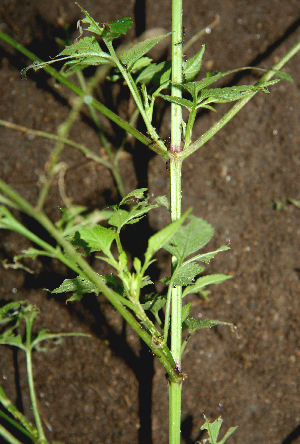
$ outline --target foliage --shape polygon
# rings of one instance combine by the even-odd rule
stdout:
[[[219,253],[229,249],[229,245],[224,245],[211,252],[199,252],[213,238],[214,230],[210,224],[192,214],[190,209],[181,216],[181,168],[183,160],[201,146],[218,131],[259,91],[269,93],[268,88],[282,79],[291,81],[291,77],[279,70],[295,52],[294,48],[254,85],[243,85],[228,87],[215,87],[215,83],[224,77],[245,68],[217,73],[208,72],[202,80],[196,79],[200,71],[205,50],[204,44],[199,51],[187,60],[182,61],[182,44],[181,1],[173,1],[172,32],[138,42],[120,51],[115,50],[114,41],[130,29],[133,21],[127,16],[101,26],[80,6],[85,17],[78,22],[79,36],[73,44],[65,47],[52,61],[42,62],[32,59],[33,55],[23,48],[22,52],[30,56],[34,63],[22,71],[23,78],[30,67],[36,70],[43,68],[77,94],[80,100],[74,109],[73,117],[60,126],[56,147],[50,159],[49,175],[42,188],[36,207],[34,207],[0,179],[0,229],[9,229],[27,237],[35,246],[14,257],[14,267],[26,267],[19,262],[23,258],[34,259],[41,255],[56,258],[75,272],[75,277],[63,281],[52,293],[68,293],[67,302],[80,301],[85,294],[102,292],[157,357],[165,369],[170,385],[170,444],[180,443],[180,411],[182,382],[186,377],[181,368],[182,355],[191,335],[197,330],[232,323],[211,319],[196,319],[190,316],[192,302],[183,303],[183,297],[197,293],[207,295],[207,285],[216,285],[231,278],[222,274],[203,275],[206,265]],[[120,193],[121,201],[106,211],[89,213],[85,207],[72,205],[66,198],[66,208],[61,208],[61,217],[54,225],[42,210],[54,174],[59,170],[58,159],[63,143],[70,142],[66,137],[69,129],[76,120],[77,112],[83,104],[87,106],[110,161],[99,158],[85,147],[75,145],[83,152],[111,170]],[[170,163],[170,205],[166,196],[157,197],[151,202],[145,188],[132,191],[126,195],[117,166],[119,157],[110,148],[93,107],[97,109]],[[126,122],[92,97],[92,87],[85,82],[82,71],[90,65],[107,68],[106,75],[112,70],[109,80],[126,82],[148,134],[141,134],[131,122]],[[0,343],[20,347],[31,360],[32,349],[42,341],[67,334],[51,334],[43,329],[33,340],[31,336],[32,324],[38,312],[36,308],[23,301],[9,303],[0,310],[0,324],[8,328],[0,335]],[[170,213],[171,223],[150,237],[143,257],[136,257],[130,262],[122,242],[124,229],[128,225],[136,224],[152,210],[164,206]],[[214,104],[237,102],[233,109],[196,141],[192,142],[192,132],[197,112],[202,108],[215,111]],[[159,99],[170,103],[172,120],[170,149],[160,138],[152,123],[155,102]],[[171,255],[171,274],[162,280],[166,289],[158,295],[151,278],[151,266],[156,260],[156,253],[163,248]],[[24,432],[35,442],[46,443],[36,404],[32,374],[29,364],[29,385],[37,429],[24,420],[20,420]],[[7,207],[22,211],[42,225],[53,238],[54,243],[48,243],[17,220]],[[146,55],[154,46],[172,34],[173,60],[156,63]],[[220,418],[211,424],[207,420],[201,429],[208,431],[209,438],[203,442],[222,444],[236,429],[232,427],[221,441],[217,443],[221,422]],[[99,276],[91,267],[86,259],[92,254],[112,267],[113,273]],[[26,319],[26,343],[15,332],[22,318]],[[49,65],[61,60],[65,64],[59,74]],[[74,74],[78,77],[82,90],[67,78]],[[181,107],[188,109],[187,122],[182,120]],[[15,441],[0,428],[0,432],[10,443]],[[6,397],[1,390],[0,401],[6,407]],[[103,220],[107,221],[106,227],[98,223]],[[5,37],[7,42],[14,45],[13,40]],[[21,51],[21,45],[14,46]]]

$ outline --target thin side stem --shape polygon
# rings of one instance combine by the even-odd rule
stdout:
[[[27,374],[30,397],[31,403],[36,425],[40,442],[43,443],[47,443],[45,435],[43,429],[40,415],[38,410],[36,394],[34,384],[33,374],[32,367],[32,349],[31,344],[32,324],[32,320],[26,320],[26,354]]]

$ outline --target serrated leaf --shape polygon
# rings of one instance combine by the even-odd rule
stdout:
[[[120,59],[123,64],[126,65],[128,70],[131,71],[136,61],[138,60],[144,55],[148,52],[159,42],[163,39],[170,35],[170,33],[166,34],[150,38],[140,42],[131,47],[130,49],[122,54]]]
[[[149,84],[148,83],[161,85],[165,83],[171,79],[171,62],[167,61],[168,62],[162,62],[158,64],[152,63],[143,70],[138,76],[136,80],[136,84],[137,83]]]
[[[20,335],[16,335],[16,336],[13,334],[10,335],[5,337],[1,337],[3,335],[0,335],[0,340],[0,344],[5,345],[15,346],[22,349],[26,349],[25,348],[22,343],[22,339]]]
[[[173,222],[149,238],[148,242],[148,246],[147,250],[145,254],[146,261],[149,261],[156,251],[163,247],[180,227],[190,213],[192,209],[189,209],[181,218]]]
[[[101,251],[108,256],[112,256],[110,251],[111,245],[114,240],[116,236],[112,229],[106,228],[99,225],[94,227],[88,228],[83,228],[79,230],[80,237],[87,245],[91,252],[97,251]]]
[[[167,301],[166,296],[156,295],[147,301],[142,304],[141,304],[144,309],[145,310],[149,310],[153,313],[156,313],[163,308]]]
[[[225,442],[237,428],[238,427],[231,427],[221,441],[217,441],[221,425],[222,425],[222,418],[220,417],[212,423],[209,422],[205,416],[206,422],[201,426],[200,430],[207,430],[208,434],[209,434],[209,438],[203,440],[203,444],[207,443],[214,444],[224,444]]]
[[[80,295],[82,295],[86,293],[94,293],[98,295],[99,293],[99,289],[90,281],[86,279],[79,276],[75,277],[77,278],[71,279],[65,279],[61,285],[57,288],[51,291],[52,294],[57,294],[62,293],[73,292],[73,291]],[[102,275],[101,278],[103,277]]]
[[[129,17],[123,17],[113,22],[104,24],[104,29],[102,33],[102,38],[107,41],[110,41],[116,38],[121,34],[126,34],[127,30],[130,29],[133,22],[131,18]]]
[[[192,283],[197,275],[198,275],[206,268],[194,262],[189,262],[191,263],[184,264],[184,263],[176,269],[173,275],[173,285],[186,286]]]
[[[146,213],[150,211],[152,208],[156,208],[158,206],[154,205],[149,206],[145,207],[140,207],[138,206],[134,208],[130,211],[123,210],[121,209],[117,210],[113,216],[109,219],[108,223],[116,227],[117,227],[119,231],[124,225],[137,223],[140,219],[144,217]]]
[[[189,302],[189,303],[183,306],[182,309],[182,323],[188,318],[189,312],[192,305],[192,302]]]
[[[128,202],[130,202],[132,198],[139,200],[146,200],[145,198],[145,194],[148,190],[148,188],[141,188],[132,191],[125,196],[121,201],[118,206],[120,207],[121,205],[128,204]]]
[[[183,262],[184,259],[189,255],[200,249],[208,243],[211,239],[213,237],[214,231],[213,227],[208,223],[202,219],[192,215],[189,218],[188,224],[180,227],[174,235],[163,247],[165,249],[177,258],[179,262]]]
[[[81,11],[87,16],[84,19],[80,20],[82,23],[87,23],[90,25],[89,27],[84,29],[85,30],[96,34],[101,36],[103,32],[103,27],[102,29],[96,21],[89,15],[87,11],[85,11],[76,1],[75,3],[80,7]]]
[[[158,196],[158,197],[154,199],[154,202],[159,206],[164,206],[168,209],[166,210],[170,210],[170,205],[167,197],[165,196]]]
[[[198,99],[199,107],[203,106],[202,105],[202,101],[204,100],[203,104],[205,105],[212,102],[215,103],[227,103],[233,101],[239,100],[261,90],[266,93],[270,92],[266,88],[278,82],[280,80],[270,80],[272,81],[265,82],[258,86],[252,85],[243,85],[230,87],[218,88],[214,88],[202,90]]]
[[[51,293],[58,294],[60,293],[75,292],[72,297],[69,298],[68,301],[81,300],[82,296],[87,293],[95,293],[97,296],[99,293],[99,288],[90,281],[78,275],[75,279],[65,279],[61,285],[57,288],[51,291]],[[98,275],[103,281],[106,285],[110,287],[119,294],[122,295],[123,292],[123,288],[112,274],[108,275]]]
[[[214,83],[222,77],[227,75],[232,71],[229,71],[225,72],[221,72],[213,76],[208,77],[196,82],[193,82],[183,83],[182,86],[185,89],[191,94],[194,100],[197,98],[199,91],[209,86]]]
[[[142,70],[144,68],[150,65],[152,61],[152,59],[148,57],[142,57],[133,64],[131,72],[135,73]]]
[[[185,62],[183,64],[183,76],[185,80],[185,82],[189,82],[193,80],[200,70],[201,68],[203,55],[205,50],[205,45],[203,45],[200,51]]]
[[[216,255],[219,252],[228,250],[231,248],[227,245],[225,245],[218,248],[218,249],[211,252],[206,253],[197,255],[192,257],[189,261],[198,261],[206,263],[209,263],[211,259],[213,259]]]
[[[212,274],[214,275],[203,276],[197,279],[197,281],[192,285],[188,285],[183,292],[182,297],[186,296],[187,294],[200,292],[199,291],[199,290],[208,285],[221,283],[228,279],[232,278],[232,276],[228,276],[223,274]]]
[[[197,329],[210,328],[214,327],[218,325],[227,325],[233,327],[232,323],[225,322],[217,320],[207,319],[203,320],[192,318],[187,318],[183,323],[182,327],[183,331],[188,329],[190,334],[194,333]]]
[[[173,96],[165,95],[159,93],[157,96],[163,98],[163,99],[172,103],[175,103],[186,108],[190,111],[192,110],[193,106],[193,102],[187,99]]]

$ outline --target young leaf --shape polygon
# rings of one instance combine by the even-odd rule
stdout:
[[[272,80],[264,83],[258,86],[252,85],[243,85],[230,87],[206,89],[202,90],[198,100],[199,107],[201,107],[203,101],[203,104],[212,103],[225,103],[238,100],[260,90],[266,93],[268,93],[267,87],[274,84],[280,80]]]
[[[223,245],[225,246],[222,246],[216,250],[215,251],[197,255],[188,260],[187,262],[192,261],[201,261],[199,262],[209,263],[211,259],[213,259],[217,253],[228,250],[231,248],[227,245]]]
[[[159,93],[157,96],[163,98],[163,99],[172,103],[175,103],[179,105],[183,106],[189,110],[190,111],[192,110],[193,106],[193,102],[187,99],[183,98],[175,97],[167,95],[164,95]]]
[[[149,238],[147,250],[145,254],[146,262],[148,262],[154,254],[157,251],[165,245],[174,234],[180,227],[184,221],[188,216],[193,209],[189,209],[181,218],[173,222],[155,234]]]
[[[102,51],[95,37],[93,36],[91,37],[86,37],[82,38],[77,42],[71,45],[64,48],[56,57],[62,59],[66,56],[70,56],[75,58],[79,58],[78,62],[83,62],[83,60],[86,65],[90,65],[104,63],[111,63],[111,57],[107,52]]]
[[[100,28],[99,23],[95,22],[95,20],[89,15],[87,11],[86,11],[76,2],[75,2],[79,7],[86,17],[78,22],[77,27],[80,28],[81,33],[82,35],[82,29],[80,25],[80,22],[84,23],[88,23],[90,25],[89,27],[84,29],[85,30],[96,34],[101,36],[103,32],[103,28]]]
[[[189,302],[189,303],[183,306],[182,309],[182,323],[186,320],[189,314],[190,309],[192,305],[192,302]]]
[[[148,52],[160,41],[170,35],[170,33],[158,36],[147,39],[138,43],[133,46],[127,51],[122,54],[120,58],[121,62],[126,65],[128,70],[131,71],[136,61],[140,59]]]
[[[200,70],[201,68],[203,55],[205,50],[205,45],[203,45],[200,51],[185,62],[183,62],[183,76],[185,80],[185,82],[189,82],[193,80]]]
[[[65,279],[61,285],[57,288],[51,291],[51,293],[57,294],[61,293],[74,292],[73,296],[66,301],[77,301],[81,300],[83,295],[87,293],[94,293],[97,295],[99,294],[99,290],[97,286],[96,286],[90,281],[81,277],[82,276],[78,276],[73,279]],[[123,289],[121,286],[112,274],[108,275],[100,275],[100,277],[106,285],[110,286],[117,293],[121,295],[123,293]]]
[[[125,196],[121,201],[118,206],[119,207],[122,205],[131,203],[131,199],[133,198],[140,201],[141,200],[148,200],[145,198],[145,194],[148,190],[148,188],[141,188],[132,191]]]
[[[153,205],[145,206],[136,205],[131,211],[127,211],[122,209],[117,210],[113,216],[109,219],[108,223],[116,227],[117,227],[119,231],[124,225],[137,223],[143,216],[153,208],[157,208],[157,205]]]
[[[187,318],[183,323],[182,327],[183,331],[188,329],[190,334],[194,333],[197,329],[210,328],[214,327],[218,325],[228,325],[233,327],[232,323],[225,322],[217,320],[207,319],[203,320],[192,318]]]
[[[102,33],[102,38],[106,41],[110,41],[116,38],[121,34],[126,34],[127,30],[130,29],[133,22],[131,18],[129,17],[123,17],[113,22],[104,24],[104,29]]]
[[[229,276],[221,274],[212,274],[214,275],[203,276],[197,279],[197,281],[192,285],[188,285],[183,292],[182,297],[186,296],[188,294],[195,293],[199,292],[199,290],[208,285],[214,284],[218,284],[225,281],[226,280],[231,278],[233,276]]]
[[[161,85],[165,83],[170,81],[171,77],[171,62],[167,61],[168,62],[162,62],[158,64],[152,63],[143,70],[141,72],[136,79],[136,83],[148,84],[148,83]]]
[[[194,262],[191,262],[187,264],[184,263],[176,269],[173,275],[173,285],[186,286],[192,283],[197,275],[199,275],[205,268]]]
[[[209,438],[203,440],[203,444],[207,443],[214,444],[224,444],[225,442],[237,428],[238,427],[231,427],[221,441],[217,441],[221,425],[222,425],[222,418],[220,417],[217,419],[212,423],[209,422],[205,416],[204,417],[206,421],[205,424],[204,423],[200,429],[201,430],[207,430],[209,435]]]
[[[95,293],[97,296],[99,293],[99,289],[90,281],[79,276],[75,277],[77,278],[71,279],[65,279],[61,285],[57,288],[51,291],[52,294],[66,293],[72,291],[81,296],[86,293]]]
[[[189,255],[200,249],[208,243],[211,239],[213,237],[214,231],[213,227],[208,223],[202,219],[192,215],[189,218],[188,224],[179,228],[174,235],[168,242],[164,244],[163,248],[168,251],[177,258],[180,263]]]
[[[87,245],[91,252],[96,251],[101,251],[108,256],[112,256],[110,251],[111,245],[114,240],[116,236],[112,229],[106,228],[99,225],[91,228],[83,228],[79,230],[80,238]]]

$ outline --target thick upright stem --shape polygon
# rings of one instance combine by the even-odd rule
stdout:
[[[176,153],[181,153],[181,139],[182,111],[179,105],[171,103],[171,144],[170,151],[176,155],[170,159],[170,191],[171,213],[171,220],[174,221],[180,218],[181,214],[181,170],[182,162],[179,156],[177,158]],[[181,87],[182,79],[182,0],[172,0],[172,88],[171,90],[172,96],[181,97],[182,95]],[[178,371],[181,371],[181,354],[182,331],[181,322],[182,292],[181,287],[172,288],[171,313],[171,352],[176,363]],[[169,388],[169,444],[180,444],[181,408],[181,383],[171,382]],[[172,271],[174,271],[176,264],[176,258],[172,256]]]

